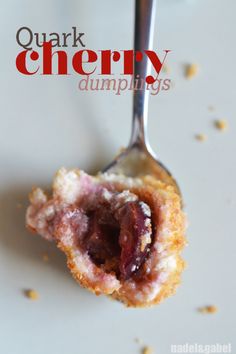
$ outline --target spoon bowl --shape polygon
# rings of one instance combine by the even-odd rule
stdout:
[[[125,149],[110,163],[102,170],[103,173],[107,173],[122,174],[129,177],[138,177],[146,175],[151,175],[165,183],[174,187],[175,191],[181,196],[180,188],[175,180],[172,175],[166,167],[160,162],[146,149],[146,150],[137,145],[129,147]]]

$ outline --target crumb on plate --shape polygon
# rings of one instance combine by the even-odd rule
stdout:
[[[153,354],[153,349],[149,346],[145,346],[142,350],[142,354]]]
[[[28,289],[24,291],[24,292],[26,296],[27,297],[32,300],[36,300],[40,297],[39,296],[38,292],[32,289]]]
[[[185,71],[185,77],[188,79],[190,79],[198,74],[199,70],[199,66],[196,64],[188,64],[187,66],[186,64]]]
[[[216,120],[214,123],[216,128],[222,131],[226,130],[228,127],[227,121],[225,120]]]
[[[202,142],[207,140],[207,136],[205,134],[199,133],[201,134],[196,134],[195,136],[196,140],[201,141]]]
[[[205,314],[212,314],[217,312],[218,310],[216,306],[214,305],[209,305],[202,307],[198,308],[198,312]]]

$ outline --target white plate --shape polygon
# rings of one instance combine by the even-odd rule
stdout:
[[[184,196],[190,224],[188,234],[189,246],[183,254],[189,265],[183,276],[183,282],[176,295],[157,307],[149,309],[126,309],[120,304],[103,297],[96,297],[81,288],[74,282],[66,268],[64,257],[56,248],[39,237],[30,235],[24,228],[24,215],[28,192],[33,184],[48,186],[55,171],[61,166],[71,167],[78,166],[88,171],[101,167],[110,160],[121,146],[127,144],[130,132],[131,118],[131,96],[129,92],[119,96],[106,92],[81,92],[77,90],[78,76],[62,77],[25,77],[17,73],[14,62],[19,49],[14,38],[17,28],[27,26],[38,32],[65,32],[75,25],[85,33],[87,47],[93,49],[131,49],[133,33],[133,3],[128,1],[111,1],[13,0],[3,2],[1,6],[1,109],[0,152],[1,169],[0,218],[0,352],[4,354],[93,354],[124,354],[139,353],[141,345],[133,341],[137,337],[155,349],[155,353],[170,354],[171,344],[197,343],[208,344],[233,342],[235,291],[235,229],[236,177],[235,154],[236,144],[235,97],[235,21],[236,5],[235,0],[227,0],[227,7],[222,0],[197,1],[192,5],[179,1],[177,6],[162,6],[157,11],[155,48],[172,50],[169,61],[170,75],[176,86],[171,92],[151,97],[150,105],[149,133],[151,144],[161,160],[172,170],[180,185]],[[183,63],[196,62],[200,67],[199,76],[188,82],[183,76]],[[220,309],[217,314],[207,316],[197,313],[196,308],[207,304],[214,304]],[[229,130],[223,134],[214,128],[213,121],[217,118],[228,119]],[[36,289],[41,297],[35,303],[24,297],[22,291],[26,288]],[[196,141],[193,136],[198,133],[205,133],[209,138],[203,143]],[[41,254],[48,251],[50,259],[47,264],[42,261]],[[216,108],[212,113],[207,109],[210,104]],[[24,208],[17,208],[17,203],[22,203]]]

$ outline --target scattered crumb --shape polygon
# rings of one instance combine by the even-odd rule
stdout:
[[[142,354],[153,354],[153,349],[151,347],[147,346],[145,346],[142,350]]]
[[[226,120],[216,120],[214,123],[216,128],[222,131],[227,129],[228,128],[228,124],[227,124]]]
[[[207,305],[209,306],[206,306],[198,308],[198,312],[205,314],[212,314],[217,312],[218,310],[216,306],[212,305]]]
[[[199,68],[197,64],[188,64],[187,66],[186,64],[185,71],[185,75],[187,79],[190,79],[198,74]]]
[[[209,112],[210,111],[214,111],[215,110],[214,106],[210,105],[208,107]]]
[[[164,64],[162,68],[163,72],[167,74],[171,73],[170,72],[170,67],[168,65]]]
[[[26,297],[27,297],[32,300],[37,300],[39,297],[38,293],[36,293],[38,292],[32,289],[29,289],[24,291]]]
[[[49,255],[47,253],[43,253],[45,254],[42,254],[42,259],[44,262],[48,262],[49,260]]]
[[[205,134],[199,133],[201,134],[196,134],[195,136],[196,140],[201,141],[202,142],[207,140],[207,136]]]
[[[22,203],[17,203],[16,207],[18,208],[16,209],[20,209],[24,206],[23,205]]]

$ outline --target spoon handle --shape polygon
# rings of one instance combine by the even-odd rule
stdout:
[[[134,81],[138,76],[139,80],[139,87],[142,81],[143,83],[143,89],[135,90],[133,92],[133,117],[131,138],[130,143],[130,147],[135,145],[146,149],[148,144],[146,137],[148,106],[149,90],[145,89],[146,84],[145,79],[150,73],[151,66],[146,55],[143,55],[142,61],[135,61],[134,68]],[[155,7],[155,0],[135,0],[135,27],[134,46],[134,50],[142,52],[145,50],[152,50],[154,31]]]

